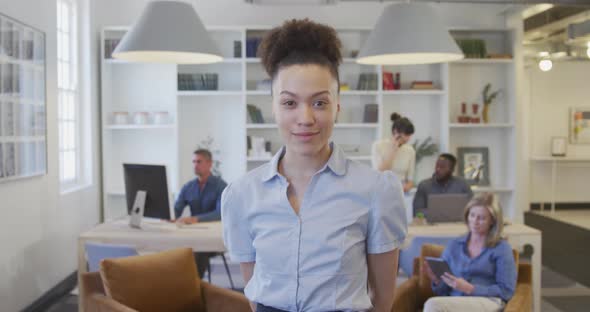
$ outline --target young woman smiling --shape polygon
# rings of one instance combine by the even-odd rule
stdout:
[[[357,162],[347,159],[342,150],[330,140],[340,105],[338,67],[341,61],[341,44],[334,29],[305,19],[288,21],[268,33],[261,44],[259,52],[263,64],[272,81],[272,108],[284,145],[270,162],[250,172],[227,187],[222,197],[222,217],[225,243],[233,260],[240,262],[242,273],[246,282],[245,293],[256,311],[391,311],[397,268],[398,249],[405,238],[407,230],[401,183],[392,173],[381,173]]]

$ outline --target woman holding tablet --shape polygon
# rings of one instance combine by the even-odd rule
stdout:
[[[250,172],[227,187],[222,196],[221,204],[224,240],[232,260],[239,261],[242,273],[247,284],[244,291],[256,311],[364,311],[391,312],[397,269],[398,250],[406,235],[406,222],[401,183],[391,172],[380,173],[358,162],[347,159],[342,150],[330,140],[340,105],[338,67],[341,61],[341,44],[334,29],[305,19],[288,21],[268,33],[262,42],[259,51],[262,63],[272,80],[272,110],[284,145],[270,162]]]
[[[423,262],[425,271],[433,282],[432,289],[436,296],[427,300],[424,306],[424,312],[446,311],[502,311],[507,301],[513,296],[516,285],[517,273],[511,245],[502,237],[503,222],[502,211],[493,194],[484,193],[474,197],[467,205],[464,214],[464,219],[469,231],[466,235],[458,238],[450,242],[443,252],[442,259],[446,261],[452,273],[446,273],[439,277],[434,274],[427,262]]]

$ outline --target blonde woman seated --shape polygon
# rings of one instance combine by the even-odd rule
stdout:
[[[484,193],[475,197],[467,204],[464,214],[464,218],[469,230],[467,234],[450,242],[444,250],[442,257],[448,264],[453,274],[446,273],[440,277],[435,276],[428,264],[424,262],[424,267],[432,282],[432,289],[436,296],[429,299],[424,306],[424,312],[445,311],[502,311],[506,303],[513,296],[516,286],[517,272],[511,246],[502,236],[503,222],[502,212],[493,194]]]

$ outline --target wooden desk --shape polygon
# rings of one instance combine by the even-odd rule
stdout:
[[[521,252],[526,244],[533,247],[533,252],[531,262],[532,266],[533,290],[533,308],[535,312],[540,312],[541,294],[541,271],[542,267],[541,258],[541,232],[538,230],[523,224],[513,224],[504,227],[504,234],[513,248]],[[467,228],[465,224],[461,223],[441,223],[441,224],[421,226],[416,226],[412,225],[408,227],[408,235],[404,243],[405,247],[409,245],[414,237],[456,237],[467,233]]]
[[[85,253],[85,242],[94,242],[134,246],[139,253],[144,253],[155,252],[178,248],[191,248],[195,251],[200,252],[224,252],[225,248],[222,237],[222,227],[221,222],[211,222],[203,223],[189,227],[179,228],[174,223],[160,222],[156,223],[152,222],[146,222],[142,223],[142,229],[134,229],[129,227],[127,218],[97,225],[95,228],[81,234],[78,239],[78,284],[81,288],[80,278],[83,273],[87,272],[87,263]],[[82,295],[79,295],[79,311],[83,311]]]

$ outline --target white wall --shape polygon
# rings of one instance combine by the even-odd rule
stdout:
[[[555,62],[552,70],[548,72],[541,72],[536,65],[527,70],[530,119],[530,154],[534,156],[550,156],[550,141],[552,136],[568,136],[569,107],[580,106],[590,107],[590,62]],[[588,185],[590,178],[590,163],[573,165],[568,163],[558,166],[556,197],[556,202],[590,202],[590,196],[588,192]],[[541,163],[531,162],[531,191],[530,198],[531,202],[549,201],[551,192],[551,167],[548,162]],[[576,145],[568,144],[567,151],[568,156],[590,158],[590,145]]]
[[[55,285],[77,269],[77,249],[76,240],[79,232],[90,227],[98,222],[99,215],[98,180],[98,163],[95,156],[93,186],[63,196],[59,196],[57,115],[56,36],[56,1],[14,0],[0,0],[0,12],[44,31],[46,36],[47,85],[47,122],[48,174],[44,176],[0,184],[0,245],[3,249],[0,253],[0,311],[7,312],[18,311],[30,304]],[[92,119],[92,154],[97,155],[96,121]],[[96,100],[92,100],[93,116],[97,116]]]

